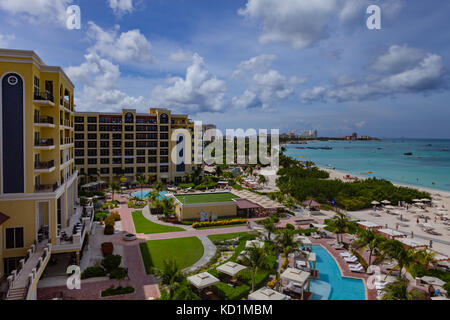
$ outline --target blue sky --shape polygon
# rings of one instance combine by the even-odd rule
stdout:
[[[322,136],[338,136],[353,133],[383,137],[413,137],[450,138],[450,94],[448,89],[450,57],[449,22],[450,3],[445,0],[434,0],[431,4],[417,0],[217,0],[40,0],[0,0],[0,47],[34,50],[49,64],[62,66],[76,84],[76,101],[78,110],[101,111],[116,111],[122,108],[133,108],[144,112],[150,107],[168,107],[179,113],[189,113],[192,119],[215,123],[220,128],[278,128],[282,131],[317,129]],[[73,4],[81,6],[82,30],[68,30],[65,26],[65,8]],[[366,26],[366,9],[371,3],[381,7],[381,30],[368,30]]]

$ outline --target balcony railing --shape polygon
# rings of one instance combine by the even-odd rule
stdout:
[[[52,139],[42,139],[40,140],[35,140],[35,146],[38,147],[54,146],[54,140]]]
[[[35,185],[35,192],[53,192],[57,190],[59,186],[58,183],[56,183],[52,185],[50,184],[41,184]]]
[[[73,143],[73,138],[61,138],[60,140],[60,144],[62,145],[69,144]]]
[[[37,124],[54,124],[54,120],[53,117],[47,116],[39,117],[35,116],[34,119],[34,123]]]
[[[70,103],[68,101],[64,100],[63,102],[63,106],[68,109],[70,110]]]
[[[52,161],[40,162],[35,162],[35,169],[49,169],[54,167],[54,160],[50,160]]]
[[[67,127],[71,127],[71,123],[70,120],[66,119],[65,120],[61,119],[60,121],[60,125],[67,126]]]
[[[34,94],[34,100],[43,101],[49,101],[54,102],[54,95],[49,92],[41,92],[35,91]]]

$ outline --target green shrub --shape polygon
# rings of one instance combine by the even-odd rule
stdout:
[[[120,280],[125,278],[126,275],[125,270],[124,268],[118,267],[110,272],[110,279],[116,279]]]
[[[225,283],[221,282],[212,287],[212,291],[220,297],[221,299],[226,300],[239,300],[247,296],[251,289],[250,285],[244,284],[238,286],[232,287]]]
[[[124,288],[119,286],[120,287],[114,288],[109,288],[101,292],[101,296],[104,297],[119,295],[128,294],[134,293],[135,290],[134,287],[130,286]]]
[[[295,226],[291,224],[287,223],[289,224],[286,224],[286,229],[293,230],[295,230]]]
[[[115,229],[113,225],[106,225],[104,229],[104,234],[107,235],[113,235],[115,231]]]
[[[84,270],[81,275],[81,279],[85,279],[95,277],[102,277],[106,276],[106,272],[102,267],[96,266],[92,266],[94,267],[89,267]]]
[[[120,255],[108,255],[102,260],[101,264],[105,269],[109,274],[112,270],[117,269],[120,265],[122,258]]]
[[[108,213],[103,211],[98,211],[96,212],[95,212],[94,216],[94,220],[97,221],[103,221],[108,215]]]

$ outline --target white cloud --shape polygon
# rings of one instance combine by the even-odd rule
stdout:
[[[225,104],[224,97],[227,89],[226,84],[223,80],[218,79],[207,70],[203,59],[198,54],[194,54],[192,60],[192,65],[187,68],[185,79],[178,77],[173,77],[166,80],[173,85],[168,87],[156,86],[152,92],[152,105],[166,107],[184,109],[191,112],[221,111]]]
[[[331,88],[327,88],[320,86],[304,91],[301,95],[301,99],[306,103],[314,101],[320,101],[332,99],[340,102],[345,101],[359,101],[397,95],[403,93],[425,93],[445,88],[447,84],[446,71],[441,56],[430,53],[426,54],[417,49],[405,47],[391,46],[387,53],[376,58],[372,68],[381,73],[377,74],[370,74],[365,81],[342,81],[342,77],[337,81],[337,85]]]
[[[125,14],[130,13],[134,11],[133,0],[108,0],[109,5],[116,15],[121,16]]]
[[[0,34],[0,47],[4,48],[8,48],[9,46],[10,41],[15,39],[15,35],[12,34],[8,35],[4,35]]]
[[[267,0],[247,0],[246,7],[238,10],[238,14],[253,19],[262,20],[263,31],[259,39],[260,43],[264,44],[273,43],[286,43],[297,49],[302,49],[313,46],[320,41],[328,38],[331,27],[331,23],[335,20],[341,23],[345,23],[356,22],[359,16],[361,22],[366,13],[364,9],[370,4],[373,4],[368,0]],[[399,0],[389,0],[389,3],[380,3],[384,14],[386,11],[386,16],[391,18],[397,15],[403,6],[403,2]]]
[[[264,54],[257,56],[241,62],[235,71],[233,72],[232,77],[236,77],[242,75],[247,75],[248,73],[261,72],[267,70],[271,63],[277,58],[276,55],[270,54]]]
[[[361,121],[356,123],[355,122],[355,126],[359,128],[363,127],[364,125],[365,127],[366,122],[365,121]]]
[[[153,63],[155,60],[151,52],[152,48],[151,44],[141,32],[137,29],[124,32],[119,35],[118,32],[119,27],[117,24],[114,31],[106,31],[91,21],[89,23],[88,35],[95,43],[89,50],[114,59],[115,60],[121,62],[134,62]]]
[[[78,66],[72,66],[65,69],[65,71],[72,80],[83,84],[83,91],[76,96],[80,97],[76,103],[80,110],[91,111],[98,109],[109,111],[117,111],[123,108],[135,108],[137,109],[145,107],[145,100],[142,96],[138,97],[129,96],[118,89],[118,84],[121,74],[118,66],[94,53],[85,54],[85,62]]]
[[[17,15],[31,22],[44,22],[48,23],[56,20],[60,25],[66,25],[66,9],[74,0],[0,0],[0,9],[14,15]]]
[[[170,60],[174,61],[175,62],[192,62],[193,60],[193,53],[189,51],[178,50],[178,51],[173,53],[169,56]]]

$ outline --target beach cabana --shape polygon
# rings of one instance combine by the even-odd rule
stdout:
[[[312,252],[305,251],[301,250],[303,251],[297,252],[294,255],[294,260],[295,266],[307,267],[309,269],[311,262],[313,265],[313,270],[316,270],[316,264],[317,260],[316,253]]]
[[[314,208],[318,208],[320,207],[320,203],[317,202],[313,200],[306,200],[308,201],[304,201],[302,204],[307,207]]]
[[[255,240],[250,240],[246,242],[246,248],[251,248],[249,247],[255,246],[259,248],[264,248],[264,244],[265,245],[263,241]]]
[[[302,270],[291,268],[287,268],[280,276],[281,282],[287,283],[286,288],[290,291],[294,292],[301,295],[303,300],[305,291],[310,292],[310,273]]]
[[[428,245],[425,243],[421,241],[415,240],[417,239],[405,238],[398,238],[397,240],[404,244],[406,246],[407,250],[408,248],[417,249],[421,248],[426,249],[428,248]]]
[[[274,290],[267,287],[264,287],[248,295],[248,300],[269,300],[273,301],[284,300],[289,300],[288,296],[278,292]]]
[[[303,246],[312,250],[312,243],[310,239],[308,237],[299,235],[295,235],[294,237],[294,241],[298,242],[299,241],[301,242]]]
[[[382,226],[378,224],[368,221],[361,221],[357,222],[357,225],[364,229],[369,230],[379,229],[383,227]]]
[[[424,276],[420,278],[421,281],[431,285],[439,286],[441,287],[445,285],[446,283],[446,282],[438,278],[429,276]]]
[[[217,268],[216,270],[223,273],[228,275],[232,277],[236,276],[237,274],[246,269],[248,268],[244,266],[230,261],[218,267]]]
[[[221,281],[215,277],[207,272],[203,272],[203,273],[198,274],[188,277],[187,278],[188,283],[189,282],[195,287],[199,290],[203,290],[203,289],[218,283]]]
[[[378,229],[377,232],[383,235],[389,239],[393,239],[406,237],[407,235],[398,231],[392,229],[386,228],[381,228],[383,229]]]

